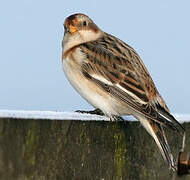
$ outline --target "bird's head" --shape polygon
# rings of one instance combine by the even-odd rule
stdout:
[[[85,32],[87,31],[91,31],[96,34],[99,29],[93,21],[87,16],[83,14],[74,14],[66,18],[65,22],[64,23],[65,33],[70,33],[72,35],[75,33]]]
[[[65,33],[64,31],[63,45],[62,43],[63,49],[63,53],[74,47],[83,43],[93,41],[99,38],[103,33],[93,21],[87,16],[83,14],[74,14],[68,17],[67,17],[64,23],[64,27]]]

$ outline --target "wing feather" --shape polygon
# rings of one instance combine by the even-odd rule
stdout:
[[[120,40],[110,35],[105,36],[95,41],[85,43],[80,45],[81,51],[86,55],[86,59],[81,67],[83,74],[97,84],[114,97],[126,103],[132,108],[145,116],[150,119],[165,126],[167,126],[176,131],[180,132],[184,131],[183,127],[176,121],[174,117],[170,114],[164,101],[157,90],[151,77],[139,56],[132,48]]]

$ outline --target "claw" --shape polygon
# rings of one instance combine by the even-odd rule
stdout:
[[[90,111],[78,110],[74,112],[78,112],[81,113],[94,114],[103,116],[104,114],[101,110],[97,108],[97,109]]]
[[[111,121],[123,121],[125,120],[121,117],[119,116],[115,116],[115,115],[111,117],[110,120]]]

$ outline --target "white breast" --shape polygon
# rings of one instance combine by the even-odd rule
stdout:
[[[65,74],[72,86],[76,89],[78,93],[92,105],[96,108],[100,108],[103,112],[109,116],[116,115],[126,114],[130,114],[128,111],[127,107],[120,104],[116,99],[93,82],[85,77],[82,73],[81,68],[82,61],[86,60],[84,56],[78,47],[72,55],[71,54],[67,56],[67,58],[63,60],[63,69]]]

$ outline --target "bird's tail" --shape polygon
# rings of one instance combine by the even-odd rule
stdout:
[[[170,169],[174,170],[175,172],[177,169],[177,165],[176,167],[175,161],[172,154],[169,146],[167,142],[166,136],[162,126],[158,123],[153,121],[151,123],[150,121],[150,126],[151,126],[154,132],[154,134],[152,135],[158,146],[159,150],[160,150],[163,157],[168,164]]]
[[[167,142],[166,136],[164,131],[162,125],[159,124],[159,123],[146,118],[141,118],[143,117],[139,118],[137,119],[139,119],[141,123],[149,133],[154,139],[164,159],[168,164],[169,165],[169,169],[173,169],[171,170],[176,171],[177,169],[177,167],[174,159],[169,146]]]

